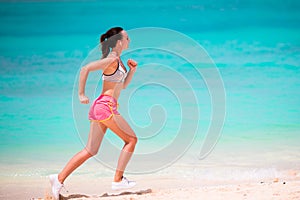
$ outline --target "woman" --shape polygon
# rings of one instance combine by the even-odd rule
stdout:
[[[130,41],[126,32],[126,31],[119,27],[109,29],[105,34],[101,35],[100,39],[102,47],[102,59],[90,63],[83,67],[80,72],[79,85],[79,101],[84,104],[89,104],[89,98],[85,94],[85,87],[89,72],[98,70],[102,70],[103,87],[101,95],[94,101],[89,111],[90,127],[89,138],[86,147],[78,153],[70,160],[62,171],[58,174],[54,174],[49,176],[52,188],[52,192],[55,198],[58,199],[60,191],[66,178],[77,168],[85,162],[89,158],[97,154],[99,148],[107,128],[110,129],[123,140],[125,144],[121,152],[112,185],[113,190],[130,188],[137,184],[133,181],[128,181],[123,175],[124,171],[129,160],[134,151],[137,142],[137,138],[134,132],[117,110],[117,103],[121,90],[127,87],[131,81],[136,69],[137,63],[130,59],[127,63],[130,69],[128,73],[120,58],[120,56],[123,50],[127,49]]]

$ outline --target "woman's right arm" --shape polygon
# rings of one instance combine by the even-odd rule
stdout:
[[[111,63],[115,61],[115,59],[113,58],[105,58],[100,60],[94,61],[88,64],[81,68],[79,80],[79,88],[78,93],[80,102],[84,104],[88,104],[89,102],[89,100],[87,96],[85,96],[85,87],[89,72],[98,70],[102,70],[104,71]]]

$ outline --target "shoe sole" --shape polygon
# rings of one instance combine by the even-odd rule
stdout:
[[[136,186],[136,184],[134,184],[134,185],[126,187],[112,187],[111,189],[115,191],[127,189],[130,189]]]

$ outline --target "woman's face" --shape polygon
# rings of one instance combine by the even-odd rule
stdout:
[[[130,40],[126,31],[124,30],[121,32],[123,37],[122,38],[121,43],[122,41],[122,49],[124,50],[128,48],[129,46]]]

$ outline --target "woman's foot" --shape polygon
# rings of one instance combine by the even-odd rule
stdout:
[[[127,178],[123,177],[122,176],[122,180],[119,182],[112,182],[112,190],[116,190],[127,189],[134,187],[136,184],[136,182],[134,181],[129,181]]]
[[[61,190],[63,186],[63,184],[59,182],[58,178],[58,174],[53,174],[49,176],[50,181],[51,185],[51,188],[53,196],[56,200],[59,200],[59,195]]]

